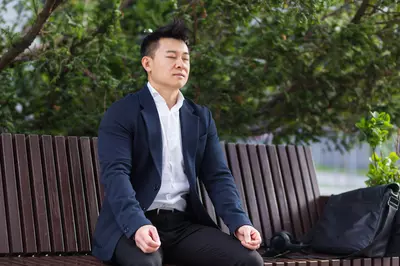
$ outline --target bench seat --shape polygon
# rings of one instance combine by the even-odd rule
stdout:
[[[72,256],[48,256],[26,257],[0,257],[0,266],[11,265],[53,265],[57,266],[66,265],[80,265],[84,266],[89,265],[105,265],[93,256],[77,255]]]
[[[362,259],[344,260],[330,259],[332,260],[314,259],[281,259],[266,259],[264,265],[267,266],[399,266],[399,258],[378,258],[374,259],[368,258]],[[80,265],[84,266],[89,265],[105,265],[92,256],[86,255],[77,255],[75,256],[50,256],[28,257],[0,257],[0,266],[25,265],[53,265],[57,266],[66,265]],[[164,265],[167,266],[173,266],[171,265]]]

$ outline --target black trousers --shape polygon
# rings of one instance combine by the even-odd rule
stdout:
[[[148,254],[142,252],[136,245],[134,239],[127,239],[124,234],[120,239],[115,250],[112,261],[114,265],[131,266],[160,266],[163,264],[172,264],[182,266],[259,266],[263,265],[263,259],[257,251],[252,251],[242,246],[239,240],[215,228],[197,224],[190,213],[175,211],[162,211],[151,211],[146,213],[147,217],[157,229],[161,240],[161,246],[156,252]]]

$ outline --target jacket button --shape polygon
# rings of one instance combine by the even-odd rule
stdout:
[[[160,187],[159,185],[155,185],[154,187],[154,191],[158,191]]]

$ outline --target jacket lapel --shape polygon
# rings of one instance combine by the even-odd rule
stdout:
[[[193,114],[193,109],[185,100],[180,112],[181,129],[182,141],[182,149],[184,161],[186,175],[192,173],[191,169],[196,169],[194,164],[195,158],[198,142],[198,137],[199,117]]]
[[[161,128],[160,121],[157,109],[152,96],[146,85],[139,93],[139,97],[140,103],[143,109],[142,109],[141,113],[144,120],[147,128],[148,138],[148,143],[153,160],[156,167],[157,171],[161,179],[162,169],[162,133]]]

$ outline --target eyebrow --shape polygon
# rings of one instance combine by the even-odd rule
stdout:
[[[173,50],[167,50],[166,53],[175,53],[176,55],[177,51]],[[189,55],[189,53],[188,52],[184,52],[185,55]]]

